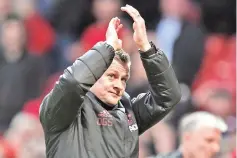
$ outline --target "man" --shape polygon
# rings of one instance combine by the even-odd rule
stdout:
[[[32,55],[25,47],[27,39],[27,33],[25,28],[21,19],[14,15],[9,15],[4,21],[0,30],[0,40],[1,44],[0,53],[0,135],[5,133],[5,132],[9,127],[9,125],[12,119],[22,108],[25,102],[29,100],[39,96],[42,90],[42,86],[46,76],[46,71],[42,58]]]
[[[42,103],[40,113],[40,118],[44,129],[46,142],[46,150],[48,158],[58,157],[63,158],[123,158],[138,158],[138,136],[162,119],[180,99],[181,96],[178,82],[174,74],[173,70],[163,52],[157,49],[154,45],[149,43],[146,35],[145,22],[136,9],[131,6],[127,5],[120,10],[127,12],[133,18],[134,22],[133,26],[134,30],[133,38],[139,50],[150,83],[151,89],[148,93],[140,95],[131,101],[129,97],[125,92],[126,82],[129,77],[129,66],[130,68],[129,56],[121,50],[122,46],[122,41],[118,39],[117,33],[122,26],[118,18],[114,18],[110,21],[106,35],[106,42],[98,43],[89,51],[84,55],[75,61],[73,65],[65,70],[53,89],[45,98]]]
[[[175,152],[171,153],[167,155],[160,155],[155,158],[212,158],[219,152],[220,148],[220,142],[222,134],[222,133],[227,131],[227,126],[223,120],[221,118],[207,112],[195,112],[186,116],[181,120],[179,128],[180,128],[180,136],[181,144],[179,149]]]

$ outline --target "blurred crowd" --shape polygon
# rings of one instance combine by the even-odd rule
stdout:
[[[63,70],[89,49],[96,43],[105,40],[105,35],[108,23],[112,17],[118,16],[124,25],[123,29],[119,33],[119,38],[123,40],[123,49],[130,54],[132,60],[131,77],[127,86],[127,91],[132,97],[136,97],[139,93],[148,91],[148,84],[137,49],[132,39],[132,19],[120,12],[120,7],[125,4],[130,4],[139,10],[146,23],[149,39],[165,52],[174,69],[180,84],[183,98],[165,119],[140,136],[140,158],[144,158],[153,155],[173,152],[179,147],[180,141],[179,134],[180,120],[187,114],[199,111],[205,111],[220,117],[225,121],[229,129],[222,134],[221,147],[217,157],[222,158],[234,158],[236,153],[236,42],[236,0],[151,0],[147,1],[141,0],[13,0],[0,0],[0,158],[45,158],[44,135],[39,121],[38,114],[40,104],[45,95],[51,90]],[[197,141],[200,135],[195,135]],[[206,132],[205,128],[200,134]]]

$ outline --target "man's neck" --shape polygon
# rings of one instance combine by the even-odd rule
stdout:
[[[14,51],[4,51],[4,56],[7,62],[12,63],[13,63],[17,61],[22,57],[23,53],[23,51],[18,51],[20,52]]]
[[[170,14],[172,15],[168,14],[164,14],[162,17],[162,19],[171,19],[177,21],[182,21],[182,18],[180,16],[174,15]]]

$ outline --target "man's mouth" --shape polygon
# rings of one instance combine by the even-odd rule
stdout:
[[[121,96],[117,93],[115,92],[109,92],[112,94],[118,97]]]

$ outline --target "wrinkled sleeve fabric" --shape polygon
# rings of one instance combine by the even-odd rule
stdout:
[[[59,132],[69,127],[70,125],[77,116],[79,111],[82,107],[83,100],[86,93],[93,84],[98,80],[111,64],[114,57],[114,49],[109,45],[105,42],[98,42],[92,49],[87,52],[82,56],[75,61],[71,66],[64,70],[64,72],[56,83],[54,87],[48,95],[46,95],[41,104],[40,109],[40,120],[43,127],[45,131],[52,132]]]
[[[181,94],[179,84],[172,67],[169,62],[164,52],[156,48],[152,43],[152,48],[146,52],[141,52],[141,58],[144,68],[146,72],[149,83],[149,91],[146,93],[139,94],[136,98],[132,99],[132,108],[135,115],[136,119],[139,129],[139,134],[141,134],[158,122],[167,115],[174,106],[179,102],[181,98]]]

